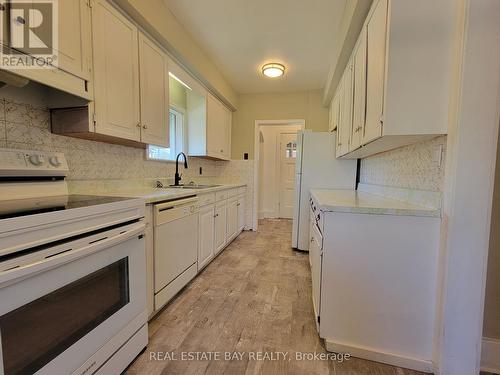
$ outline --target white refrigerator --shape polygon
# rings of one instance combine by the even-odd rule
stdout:
[[[357,160],[342,160],[335,157],[335,143],[336,132],[313,132],[309,130],[298,131],[297,142],[297,151],[295,185],[295,195],[292,238],[292,248],[308,252],[310,241],[309,228],[310,190],[314,188],[337,189],[355,189]]]

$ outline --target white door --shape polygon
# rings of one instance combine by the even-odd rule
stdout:
[[[227,216],[226,212],[227,204],[225,200],[216,204],[215,211],[215,253],[217,254],[222,251],[226,244],[226,238],[227,234],[226,221]]]
[[[280,153],[279,160],[280,164],[279,173],[279,214],[280,218],[286,218],[290,219],[293,217],[294,197],[295,175],[295,168],[297,152],[297,133],[282,133],[280,136]]]
[[[140,141],[141,137],[140,116],[139,82],[138,39],[138,31],[136,26],[111,5],[107,0],[96,0],[92,10],[94,73],[95,106],[96,122],[96,132],[112,136],[135,141]]]
[[[139,37],[140,79],[141,122],[142,130],[141,139],[143,143],[153,144],[165,147],[169,147],[169,87],[168,70],[165,53],[157,46],[151,40],[141,33]]]
[[[214,255],[214,245],[215,223],[215,205],[212,204],[204,207],[200,208],[199,217],[199,236],[198,259],[198,269],[200,269],[210,262]]]

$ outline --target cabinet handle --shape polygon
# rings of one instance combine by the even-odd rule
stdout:
[[[139,123],[138,122],[136,126],[139,128],[143,127],[142,126],[140,122]]]
[[[16,18],[17,22],[18,22],[24,25],[26,22],[26,21],[23,17],[19,16]]]
[[[147,125],[145,124],[141,127],[143,127],[143,129],[147,129]]]
[[[221,149],[220,152],[223,153],[223,149]]]

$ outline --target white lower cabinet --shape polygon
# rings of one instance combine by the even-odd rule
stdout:
[[[200,208],[199,217],[199,236],[198,259],[198,268],[199,270],[206,266],[213,258],[215,253],[214,243],[215,229],[215,204],[211,204]]]
[[[238,233],[238,198],[234,197],[227,201],[227,236],[228,242],[232,241],[236,237]]]
[[[227,212],[227,201],[226,200],[216,203],[215,208],[215,226],[214,224],[215,232],[215,254],[217,254],[224,249],[227,241],[227,230],[226,226]]]
[[[317,225],[311,236],[312,245],[310,250],[314,308],[321,319],[318,323],[320,337],[324,339],[327,350],[333,352],[347,352],[354,356],[386,363],[425,372],[432,372],[433,342],[436,319],[437,284],[440,229],[440,218],[436,217],[332,212],[322,212],[324,222]]]
[[[240,195],[238,198],[237,208],[238,226],[238,231],[239,233],[243,231],[245,226],[245,213],[246,199],[244,195]]]

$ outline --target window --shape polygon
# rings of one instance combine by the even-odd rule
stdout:
[[[171,107],[169,113],[170,139],[170,147],[167,148],[153,145],[148,145],[147,152],[147,159],[154,160],[174,161],[178,153],[184,151],[185,133],[184,114],[182,110],[176,109]]]
[[[285,158],[296,158],[297,154],[297,143],[295,142],[289,142],[286,146],[285,154]]]

